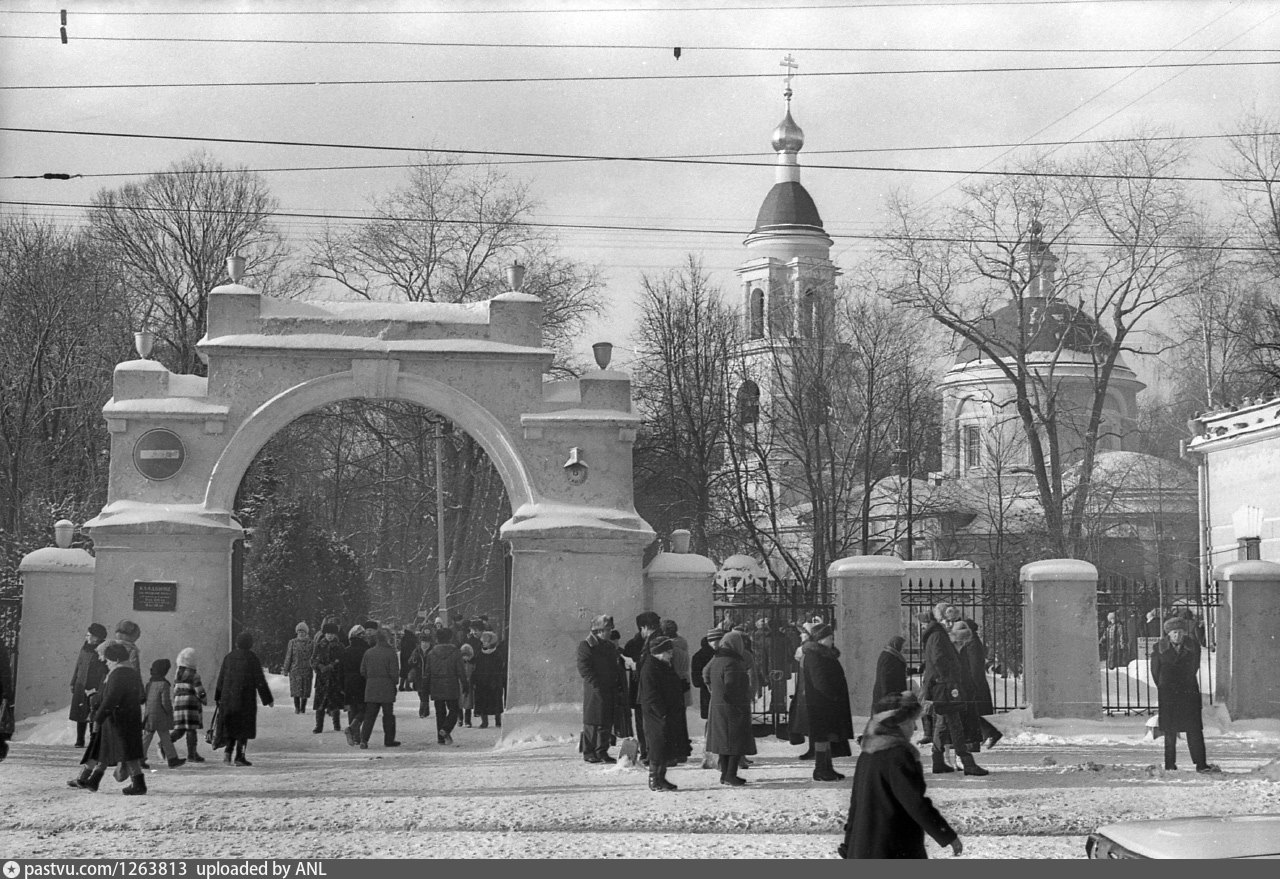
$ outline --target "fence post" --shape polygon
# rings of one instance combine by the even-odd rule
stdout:
[[[849,686],[851,707],[856,716],[870,716],[875,670],[879,656],[892,636],[908,634],[902,631],[901,608],[902,581],[905,565],[901,559],[889,556],[860,556],[837,560],[828,567],[827,576],[833,587],[835,611],[835,644],[841,653],[841,661]]]
[[[66,707],[70,703],[68,650],[84,642],[86,628],[93,620],[95,558],[84,550],[70,548],[73,530],[69,521],[61,520],[54,526],[58,546],[39,549],[25,555],[19,565],[23,588],[15,688],[15,716],[18,720]],[[98,620],[109,626],[115,622]]]
[[[1034,717],[1100,719],[1102,711],[1098,662],[1097,569],[1090,563],[1072,559],[1052,559],[1022,566],[1020,577],[1024,592],[1024,664],[1028,702]]]
[[[1222,605],[1218,613],[1217,661],[1217,695],[1223,700],[1232,719],[1257,718],[1280,718],[1280,699],[1277,695],[1276,674],[1280,663],[1280,565],[1272,561],[1249,560],[1230,562],[1216,569],[1215,576],[1222,592]]]

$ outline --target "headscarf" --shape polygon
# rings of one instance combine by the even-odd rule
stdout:
[[[747,651],[744,635],[735,629],[726,633],[719,643],[719,648],[729,650],[741,656]]]

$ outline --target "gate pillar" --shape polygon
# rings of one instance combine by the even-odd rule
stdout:
[[[98,619],[92,616],[93,608],[95,559],[82,549],[70,548],[73,529],[72,522],[61,520],[55,526],[57,546],[38,549],[24,556],[19,566],[23,587],[18,649],[18,655],[10,657],[15,673],[14,711],[17,721],[63,708],[69,703],[68,672],[66,658],[70,645],[83,642],[87,626]],[[114,626],[114,620],[103,625]]]
[[[1217,650],[1216,693],[1224,702],[1232,719],[1257,718],[1280,718],[1280,700],[1276,696],[1275,670],[1280,666],[1280,572],[1280,564],[1270,561],[1249,560],[1226,563],[1214,572],[1222,595],[1222,606],[1218,612],[1216,644],[1202,647]]]
[[[879,656],[892,636],[905,633],[901,631],[901,591],[905,564],[900,558],[887,556],[859,556],[839,560],[828,566],[827,575],[834,588],[835,614],[835,645],[839,650],[849,686],[851,707],[856,716],[870,716],[875,670]]]
[[[672,533],[672,551],[658,553],[645,570],[645,591],[646,609],[656,610],[664,619],[671,619],[677,623],[680,633],[695,652],[702,636],[711,627],[714,616],[712,598],[716,566],[708,557],[688,552],[688,531],[677,531]]]
[[[612,532],[568,525],[559,529],[540,530],[513,528],[503,531],[512,548],[512,577],[507,676],[508,685],[501,740],[506,742],[575,736],[581,731],[583,683],[576,670],[576,648],[589,635],[592,618],[601,614],[611,614],[625,641],[630,635],[635,616],[646,609],[642,568],[643,549],[652,542],[653,532]]]
[[[1053,559],[1022,566],[1020,577],[1025,594],[1023,614],[1025,651],[1023,664],[1028,702],[1034,717],[1075,718],[1100,718],[1102,713],[1098,664],[1097,597],[1097,569],[1090,563],[1072,559]]]

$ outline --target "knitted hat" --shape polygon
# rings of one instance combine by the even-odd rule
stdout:
[[[177,657],[177,666],[180,668],[187,668],[196,669],[196,654],[194,648],[188,647],[180,651]]]
[[[309,627],[306,622],[299,622],[295,627],[295,632],[304,636],[310,633]]]
[[[815,641],[819,641],[833,634],[833,630],[831,626],[827,624],[819,624],[812,629],[811,634],[811,639]]]
[[[96,622],[90,624],[87,629],[87,633],[105,641],[107,633],[105,626]]]
[[[1180,630],[1184,632],[1189,631],[1189,626],[1186,620],[1179,618],[1172,618],[1165,621],[1163,625],[1163,629],[1165,633],[1169,633],[1175,630]]]
[[[719,626],[715,626],[707,632],[705,637],[709,644],[714,645],[720,641],[725,636],[725,631]]]
[[[674,643],[670,638],[663,636],[658,636],[651,641],[649,648],[650,654],[655,655],[674,650]]]

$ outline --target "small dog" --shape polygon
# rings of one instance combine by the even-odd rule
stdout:
[[[638,740],[634,738],[626,738],[619,743],[618,750],[618,759],[620,767],[630,768],[634,768],[638,766],[639,760],[639,749]]]

